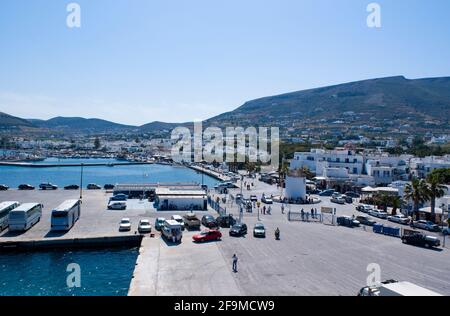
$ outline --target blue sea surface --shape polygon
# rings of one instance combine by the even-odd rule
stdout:
[[[81,250],[62,250],[16,253],[0,253],[0,296],[110,296],[127,296],[138,253],[138,248],[129,249]],[[68,265],[74,263],[80,266],[80,288],[68,288],[67,279],[73,271],[66,272]]]
[[[94,166],[90,167],[86,166],[83,169],[83,187],[90,183],[95,183],[102,186],[105,184],[129,183],[136,183],[177,182],[202,183],[202,175],[194,170],[188,168],[176,166],[152,164],[153,165],[136,165],[116,166],[112,167],[108,166]],[[16,188],[21,184],[29,184],[36,186],[44,182],[50,182],[61,187],[73,184],[80,184],[81,174],[81,167],[59,167],[39,168],[7,166],[0,166],[0,184],[5,184],[12,188]],[[37,164],[54,163],[99,163],[120,162],[113,159],[59,159],[51,158]],[[218,183],[219,181],[211,177],[203,175],[203,183],[211,187]]]

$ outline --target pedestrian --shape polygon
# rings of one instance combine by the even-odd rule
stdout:
[[[311,209],[311,218],[314,219],[314,209]]]
[[[281,208],[282,214],[284,214],[284,210],[285,210],[284,204],[282,204]]]
[[[232,258],[232,268],[233,272],[237,273],[237,268],[238,258],[236,254],[234,254]]]
[[[272,209],[270,205],[268,208],[268,214],[271,215],[271,211]]]
[[[301,213],[301,218],[303,222],[304,220],[304,211],[302,208]]]
[[[263,215],[265,215],[266,211],[266,206],[263,206]]]

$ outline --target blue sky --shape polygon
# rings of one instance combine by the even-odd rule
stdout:
[[[81,29],[69,29],[66,25],[66,5],[73,1],[51,0],[1,0],[0,8],[0,111],[27,118],[48,118],[56,116],[98,117],[119,122],[139,125],[156,120],[178,122],[207,118],[236,108],[249,100],[270,95],[346,82],[401,74],[409,78],[450,76],[450,0],[395,0],[377,1],[382,7],[382,28],[368,29],[366,6],[373,1],[355,0],[76,0],[81,5]]]

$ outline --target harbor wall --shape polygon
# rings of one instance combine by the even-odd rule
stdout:
[[[143,238],[141,235],[129,235],[125,236],[98,237],[90,238],[78,238],[54,239],[44,240],[46,239],[34,240],[10,241],[0,242],[0,252],[5,251],[38,250],[42,249],[65,248],[71,249],[76,248],[90,248],[123,247],[135,247],[140,246]]]

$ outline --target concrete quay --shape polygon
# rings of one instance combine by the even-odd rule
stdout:
[[[223,236],[222,241],[197,244],[192,242],[192,236],[195,232],[184,231],[181,245],[167,244],[157,232],[155,238],[145,236],[142,241],[128,295],[142,295],[146,296],[163,295],[198,296],[217,295],[221,296],[234,295],[265,296],[282,295],[354,295],[366,284],[368,264],[375,263],[381,267],[381,280],[392,279],[411,282],[444,295],[450,295],[450,275],[447,270],[450,254],[448,247],[432,250],[402,244],[400,239],[372,233],[370,229],[338,227],[318,223],[288,222],[286,213],[281,214],[281,205],[276,203],[272,206],[272,215],[263,215],[256,212],[243,214],[243,222],[247,224],[249,232],[247,236],[240,238],[230,237],[227,229],[221,229]],[[146,218],[153,222],[156,217],[168,218],[174,214],[181,214],[185,212],[157,212],[147,201],[129,200],[127,211],[107,211],[106,206],[110,194],[103,191],[89,191],[84,194],[81,219],[71,231],[59,237],[49,234],[51,209],[67,199],[77,198],[78,192],[62,191],[11,191],[0,192],[0,201],[15,200],[22,202],[42,202],[45,206],[42,221],[27,232],[20,235],[12,235],[5,231],[0,234],[0,243],[72,238],[94,238],[135,235],[139,219]],[[322,203],[314,205],[288,205],[285,210],[300,211],[303,207],[306,212],[312,207],[331,206],[336,207],[339,216],[356,214],[355,205],[333,205],[328,198],[322,198]],[[244,196],[279,195],[281,190],[253,179],[244,179],[255,184],[251,190],[243,190]],[[266,226],[267,238],[253,238],[252,227],[259,222]],[[130,233],[121,233],[117,230],[122,217],[130,218],[133,226]],[[238,207],[229,198],[221,206],[234,216],[239,217]],[[239,259],[237,274],[231,271],[232,255],[236,253]],[[281,240],[276,242],[274,235],[275,228],[281,229]],[[207,213],[217,215],[212,211],[196,213],[200,217]],[[240,189],[231,189],[230,194],[240,193]]]
[[[188,167],[198,172],[200,172],[212,177],[218,180],[226,182],[231,180],[231,178],[220,173],[209,169],[204,168],[199,166],[189,165]]]

